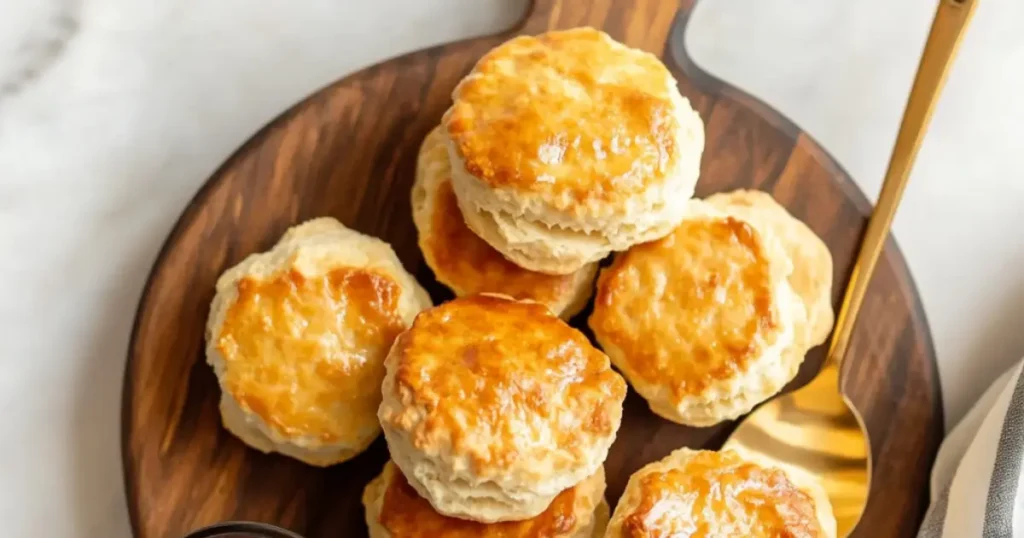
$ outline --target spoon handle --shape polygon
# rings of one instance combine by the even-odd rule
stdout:
[[[838,363],[847,351],[857,316],[866,293],[871,276],[888,235],[891,224],[909,177],[912,166],[944,84],[949,67],[956,55],[963,36],[977,4],[976,0],[940,0],[934,20],[919,64],[876,206],[870,218],[838,316],[827,360]]]

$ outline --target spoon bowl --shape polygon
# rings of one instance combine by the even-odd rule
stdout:
[[[837,524],[838,536],[846,536],[857,524],[866,507],[871,480],[872,460],[869,437],[863,418],[848,399],[836,390],[839,378],[838,364],[830,361],[817,377],[804,387],[765,403],[743,421],[730,437],[724,448],[735,450],[748,458],[767,466],[783,468],[790,474],[819,482],[827,492]]]

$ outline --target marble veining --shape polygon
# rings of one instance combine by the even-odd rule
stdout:
[[[4,97],[16,94],[41,75],[65,50],[79,28],[78,13],[78,2],[74,0],[61,0],[52,2],[41,2],[43,6],[49,7],[51,12],[42,16],[42,21],[21,26],[25,34],[19,36],[5,63],[8,67],[6,73],[0,72],[0,105]]]

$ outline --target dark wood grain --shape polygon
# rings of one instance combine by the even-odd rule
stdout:
[[[192,201],[173,230],[153,270],[140,305],[129,350],[124,392],[123,453],[127,494],[134,533],[141,538],[177,537],[200,526],[230,518],[276,523],[314,538],[366,536],[359,497],[364,484],[379,471],[387,456],[382,438],[358,459],[326,469],[315,469],[285,458],[249,450],[219,426],[216,381],[203,356],[203,330],[217,275],[249,254],[269,248],[287,227],[314,216],[331,215],[357,230],[389,240],[404,263],[440,301],[449,297],[424,265],[416,245],[408,199],[419,142],[439,120],[455,83],[485,51],[514,34],[585,25],[600,27],[622,42],[662,55],[706,123],[707,140],[698,195],[748,186],[768,191],[826,240],[836,261],[834,301],[837,305],[871,206],[831,156],[792,123],[756,99],[701,71],[684,52],[683,35],[695,1],[537,0],[522,23],[506,34],[460,42],[407,55],[358,72],[320,91],[274,120],[231,156]],[[854,338],[844,382],[870,428],[875,465],[870,502],[858,538],[912,537],[927,502],[927,475],[943,430],[934,352],[919,298],[898,249],[890,242],[877,269]],[[701,430],[678,426],[653,416],[635,392],[627,400],[623,427],[607,461],[609,502],[615,503],[632,471],[680,446],[716,448],[729,433],[731,423]],[[813,350],[794,385],[804,383],[823,360],[822,349]]]

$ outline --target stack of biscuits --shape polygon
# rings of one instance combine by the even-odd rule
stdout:
[[[608,358],[593,346],[585,336],[558,318],[546,306],[500,295],[483,294],[459,298],[419,314],[410,329],[399,336],[385,362],[387,371],[383,384],[383,399],[378,413],[394,466],[390,475],[389,487],[407,487],[425,501],[418,506],[427,513],[417,519],[433,517],[447,525],[465,526],[459,519],[482,525],[509,522],[503,527],[559,525],[566,528],[551,536],[592,536],[582,531],[603,525],[604,462],[620,425],[627,383],[611,369]],[[364,496],[370,529],[375,536],[403,535],[386,522],[410,519],[398,516],[418,507],[389,504],[388,487],[371,486]]]
[[[354,458],[383,431],[391,458],[362,494],[371,538],[494,536],[566,538],[672,536],[835,536],[835,518],[819,484],[733,453],[681,449],[635,472],[612,514],[605,500],[604,464],[619,429],[628,382],[657,415],[675,423],[700,427],[739,417],[777,392],[794,377],[808,350],[824,341],[832,330],[832,262],[828,249],[813,232],[764,192],[734,191],[694,200],[704,142],[703,123],[660,60],[588,27],[509,40],[484,56],[453,91],[451,107],[422,143],[410,200],[424,261],[457,298],[436,306],[386,244],[325,217],[294,227],[269,252],[252,256],[220,277],[208,325],[206,353],[222,387],[221,412],[225,427],[252,447],[324,467]],[[588,323],[598,346],[566,321],[593,303]]]

